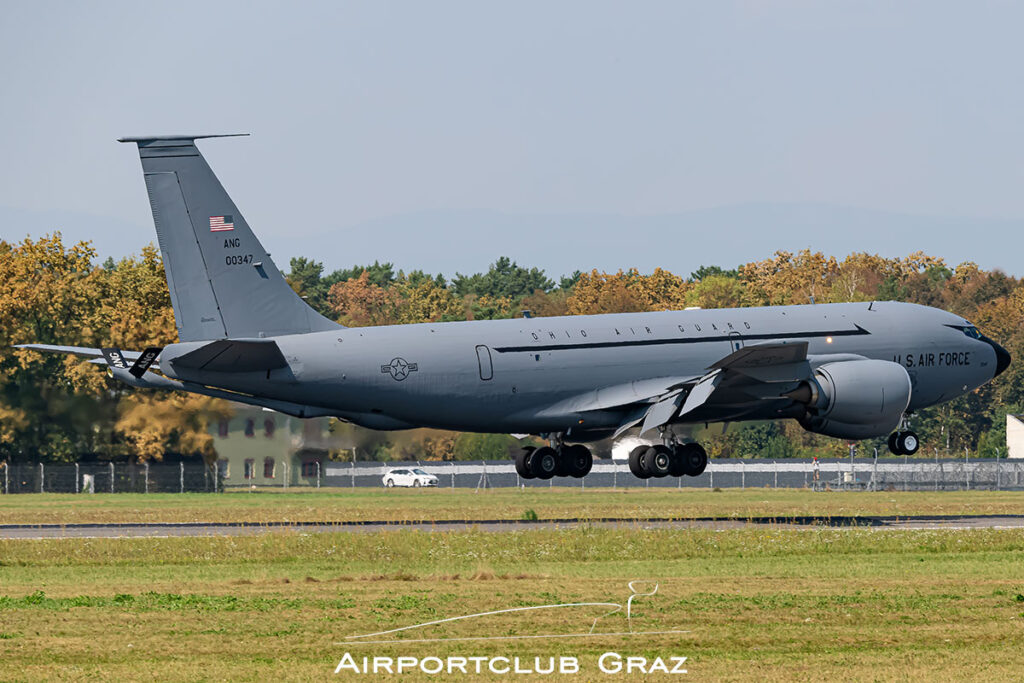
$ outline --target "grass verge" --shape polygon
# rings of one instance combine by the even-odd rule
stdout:
[[[70,679],[75,680],[305,680],[329,677],[344,651],[356,656],[541,656],[576,655],[581,663],[580,681],[598,679],[597,657],[609,649],[630,656],[686,655],[691,676],[704,680],[1012,680],[1019,677],[1024,633],[1024,579],[1020,574],[1024,530],[912,531],[845,529],[640,530],[584,528],[501,532],[273,533],[254,537],[24,540],[0,541],[0,666],[4,680]],[[646,631],[685,630],[685,634],[552,640],[451,642],[441,644],[337,645],[346,636],[491,609],[565,602],[625,602],[633,579],[660,585],[656,595],[634,600],[633,629]],[[608,608],[584,608],[451,623],[418,634],[418,638],[585,632]],[[624,632],[630,627],[621,613],[598,619],[598,633]],[[400,680],[437,679],[412,673]]]
[[[389,490],[377,489],[326,489],[297,492],[231,492],[220,494],[20,494],[0,497],[0,524],[167,522],[295,522],[304,521],[329,522],[379,520],[399,522],[453,519],[522,519],[531,511],[540,519],[622,517],[631,519],[715,517],[745,519],[749,517],[895,515],[1024,514],[1024,495],[1013,491],[881,492],[812,492],[800,489],[729,489],[718,491],[699,489],[554,489],[496,489],[477,492],[466,489]]]

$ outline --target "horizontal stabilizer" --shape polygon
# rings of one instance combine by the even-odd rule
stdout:
[[[228,340],[215,341],[175,358],[170,361],[175,368],[184,368],[214,372],[249,372],[270,370],[287,367],[287,363],[276,342],[272,340]]]
[[[131,136],[118,138],[118,142],[126,143],[131,142],[177,141],[193,141],[199,139],[203,139],[223,137],[230,137],[249,136],[249,133],[231,133],[227,134],[206,134],[184,135],[164,135],[142,136]]]
[[[14,347],[50,353],[59,353],[79,356],[84,358],[97,359],[101,362],[105,362],[104,357],[103,349],[97,348],[40,344],[19,344]],[[142,352],[136,351],[121,351],[120,353],[125,361],[136,361],[142,354]]]

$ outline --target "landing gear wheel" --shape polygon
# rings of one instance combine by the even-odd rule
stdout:
[[[684,446],[675,446],[672,451],[669,476],[676,477],[680,477],[686,475],[685,463],[685,459],[682,452]]]
[[[630,453],[628,459],[629,468],[633,475],[640,479],[648,479],[651,475],[647,473],[643,465],[643,455],[650,447],[646,445],[642,445],[633,449]]]
[[[532,479],[535,477],[530,468],[530,461],[535,449],[532,448],[526,449],[516,455],[515,460],[515,469],[520,478],[525,479]]]
[[[909,455],[913,455],[918,451],[920,444],[918,436],[913,431],[909,431],[898,432],[895,442],[902,454]]]
[[[558,464],[558,454],[553,448],[547,447],[542,447],[533,451],[529,464],[531,473],[537,478],[544,480],[551,479],[555,474]]]
[[[591,471],[593,464],[593,457],[589,449],[581,445],[573,445],[565,448],[562,452],[562,459],[568,463],[569,473],[576,478],[581,478],[587,475]]]
[[[647,449],[641,460],[643,466],[650,476],[661,478],[669,475],[672,461],[672,452],[667,446],[661,445],[656,445]]]
[[[694,443],[690,443],[682,446],[678,451],[684,464],[683,465],[684,474],[690,476],[695,477],[700,475],[705,471],[708,464],[708,457],[706,451],[700,444]]]
[[[555,476],[562,477],[567,477],[572,475],[572,461],[571,452],[572,446],[565,446],[558,450],[558,461],[555,472]]]
[[[894,432],[889,435],[887,444],[889,449],[892,454],[897,455],[901,455],[903,454],[897,444],[897,437],[899,436],[899,432]]]

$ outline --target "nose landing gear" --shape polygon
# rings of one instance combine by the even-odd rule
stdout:
[[[913,455],[919,450],[920,442],[916,433],[909,430],[893,432],[888,439],[888,445],[890,452],[896,455]]]
[[[920,444],[919,438],[915,432],[909,429],[909,418],[905,415],[898,431],[891,433],[888,439],[888,447],[891,453],[898,455],[913,455],[919,450]]]

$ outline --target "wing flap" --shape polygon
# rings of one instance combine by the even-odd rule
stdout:
[[[552,405],[542,411],[541,415],[556,415],[621,408],[639,403],[649,403],[667,394],[677,390],[699,379],[695,377],[660,377],[633,381],[606,387],[574,396]]]
[[[760,344],[741,348],[711,365],[709,369],[727,369],[741,371],[797,363],[807,360],[808,341],[787,344]]]

